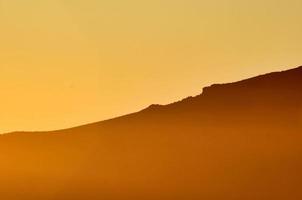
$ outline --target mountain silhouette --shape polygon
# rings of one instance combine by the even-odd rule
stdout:
[[[112,200],[198,200],[282,200],[286,199],[297,200],[302,199],[301,181],[302,173],[302,66],[286,71],[271,73],[233,83],[217,84],[204,88],[202,94],[167,105],[152,105],[139,112],[104,121],[64,130],[45,132],[16,132],[0,136],[0,154],[1,158],[0,173],[0,198],[8,200],[34,200],[39,199],[62,200],[97,200],[101,199]]]

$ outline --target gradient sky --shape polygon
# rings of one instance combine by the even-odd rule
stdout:
[[[203,87],[209,84],[233,81],[268,72],[294,67],[302,64],[302,0],[150,0],[14,0],[0,0],[0,89],[1,93],[0,110],[0,132],[19,130],[44,130],[59,129],[106,119],[127,113],[137,111],[153,103],[165,104],[192,95],[200,93]]]

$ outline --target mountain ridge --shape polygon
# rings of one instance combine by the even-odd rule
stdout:
[[[0,135],[0,166],[1,188],[0,199],[13,200],[33,200],[40,199],[63,200],[69,199],[78,200],[97,200],[101,199],[116,200],[131,200],[135,199],[154,200],[197,200],[204,199],[227,200],[267,200],[302,199],[301,185],[302,171],[302,67],[291,70],[272,73],[233,83],[213,85],[204,89],[202,94],[163,106],[155,105],[141,111],[112,119],[72,128],[47,132],[17,132]]]
[[[271,90],[272,80],[277,79],[281,83],[282,83],[282,78],[289,82],[294,82],[293,86],[298,86],[296,90],[300,90],[299,85],[302,75],[302,66],[298,66],[298,67],[287,70],[272,72],[245,79],[228,83],[213,84],[209,86],[204,87],[201,93],[195,96],[189,96],[185,98],[178,101],[163,105],[159,104],[153,104],[139,111],[104,120],[69,128],[62,129],[49,131],[30,131],[29,132],[33,132],[37,133],[46,132],[55,132],[78,128],[95,125],[102,123],[110,122],[113,120],[118,120],[126,118],[135,115],[147,112],[159,112],[163,110],[169,109],[171,107],[179,106],[182,104],[189,104],[193,102],[214,94],[221,94],[219,92],[227,89],[231,87],[244,87],[245,90],[248,85],[256,86],[256,89],[262,89],[269,86]],[[6,133],[4,134],[21,133],[26,133],[27,131],[13,131],[15,132]],[[282,88],[282,84],[278,84],[278,88]],[[284,85],[287,89],[288,85]]]

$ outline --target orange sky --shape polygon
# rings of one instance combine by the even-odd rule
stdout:
[[[302,38],[301,14],[302,1],[298,0],[178,0],[154,0],[150,1],[132,0],[23,0],[0,0],[0,89],[1,93],[0,116],[0,132],[19,130],[42,130],[59,129],[101,120],[139,110],[152,103],[164,104],[175,101],[187,96],[199,94],[203,86],[213,83],[234,81],[262,73],[294,67],[302,64]]]

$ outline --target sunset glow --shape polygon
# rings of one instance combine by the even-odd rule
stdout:
[[[154,0],[150,1],[128,0],[85,0],[0,0],[0,89],[1,93],[0,116],[0,132],[20,130],[49,130],[65,128],[105,119],[137,111],[153,103],[166,104],[190,95],[198,95],[204,86],[214,83],[229,82],[268,72],[281,70],[301,65],[302,51],[301,0],[256,0],[252,1],[242,0]]]

